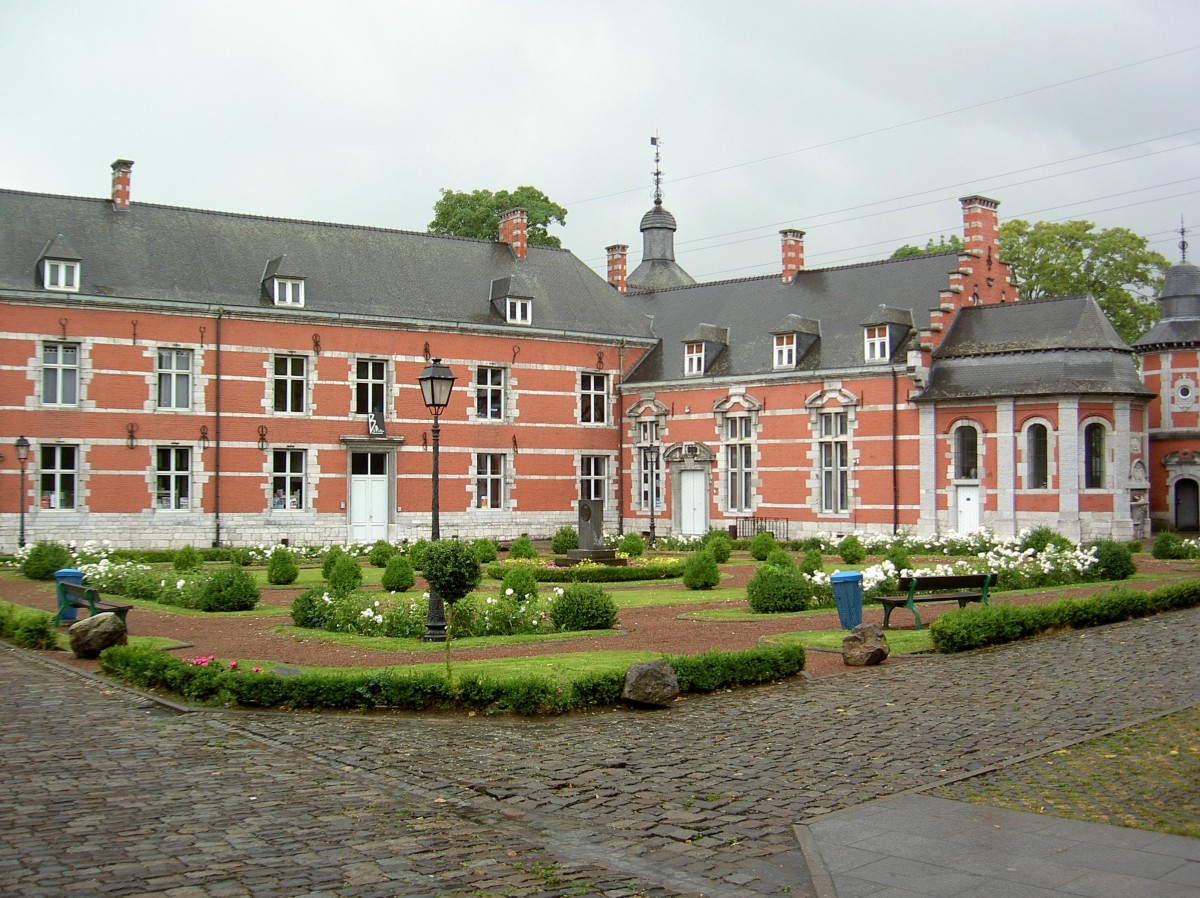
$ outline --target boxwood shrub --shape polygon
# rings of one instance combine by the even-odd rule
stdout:
[[[760,565],[747,585],[747,600],[752,611],[756,613],[774,613],[803,611],[811,607],[813,599],[813,584],[793,566],[783,567],[769,563]]]
[[[564,631],[578,631],[612,629],[617,623],[617,606],[611,595],[602,589],[598,584],[588,583],[572,583],[565,588],[562,594],[551,606],[550,619],[557,629]]]
[[[668,579],[681,576],[683,568],[677,559],[665,559],[658,562],[652,562],[645,565],[613,566],[594,564],[584,564],[567,567],[544,567],[536,565],[523,565],[531,572],[538,582],[557,583],[582,582],[593,582],[597,583]],[[489,578],[503,581],[508,571],[517,566],[511,563],[495,563],[488,566],[486,572]]]

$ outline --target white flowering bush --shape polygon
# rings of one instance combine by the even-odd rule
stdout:
[[[495,596],[470,595],[454,604],[452,627],[455,636],[499,636],[546,633],[555,631],[550,616],[555,600],[563,595],[563,588],[557,587],[546,593],[539,592],[519,594],[510,588]]]
[[[303,593],[293,601],[291,615],[296,626],[367,636],[382,636],[396,638],[416,638],[424,633],[428,607],[428,594],[419,597],[404,593],[358,591],[340,595],[321,588],[314,588]]]

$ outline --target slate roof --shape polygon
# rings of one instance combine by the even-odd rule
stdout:
[[[1078,296],[965,308],[957,315],[935,354],[929,383],[919,399],[923,401],[1011,396],[1083,394],[1152,396],[1140,381],[1131,349],[1121,340],[1092,296]]]
[[[939,293],[949,287],[948,273],[958,267],[957,253],[945,253],[839,267],[801,270],[787,283],[778,275],[701,284],[627,295],[627,302],[645,316],[653,316],[654,333],[663,340],[661,351],[648,355],[625,381],[631,385],[684,380],[684,341],[702,324],[728,329],[728,345],[704,376],[686,380],[778,374],[773,365],[774,334],[784,321],[805,321],[800,333],[814,333],[818,324],[820,337],[799,357],[796,373],[864,367],[864,319],[880,323],[911,315],[913,327],[929,326],[931,308],[937,306]],[[892,347],[899,353],[902,345]]]
[[[1146,351],[1152,348],[1200,344],[1200,267],[1182,260],[1168,270],[1159,300],[1163,318],[1133,344],[1136,350]]]
[[[261,285],[268,268],[305,279],[305,309],[285,311],[289,316],[309,314],[487,328],[524,333],[551,332],[651,341],[648,319],[627,304],[619,293],[569,251],[530,245],[525,261],[518,261],[507,244],[395,230],[224,213],[140,203],[123,212],[114,211],[110,199],[92,199],[0,190],[0,292],[36,292],[60,301],[95,296],[236,310],[272,309]],[[37,263],[50,243],[67,247],[82,260],[80,295],[41,290]],[[533,326],[508,325],[491,304],[493,280],[505,278],[533,300]]]

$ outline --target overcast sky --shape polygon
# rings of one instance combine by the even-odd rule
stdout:
[[[1175,262],[1181,214],[1192,231],[1192,260],[1200,259],[1200,7],[1198,0],[1005,0],[1001,2],[622,2],[464,2],[61,0],[0,0],[0,187],[77,196],[108,196],[113,159],[134,159],[132,201],[423,231],[440,190],[539,188],[569,210],[562,243],[600,272],[607,244],[630,244],[630,270],[641,259],[640,217],[652,206],[653,134],[661,136],[664,204],[677,218],[676,259],[699,281],[766,274],[780,269],[779,228],[803,228],[811,267],[887,257],[898,246],[961,231],[958,197],[975,192],[998,199],[1003,219],[1084,220],[1134,229]]]

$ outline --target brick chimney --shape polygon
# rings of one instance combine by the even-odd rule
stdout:
[[[500,216],[498,241],[509,245],[517,259],[525,260],[527,252],[527,210],[517,208],[503,213]]]
[[[134,162],[129,160],[118,159],[112,163],[112,203],[115,211],[128,211],[130,204],[131,172]]]
[[[998,201],[977,195],[960,198],[963,217],[963,249],[960,262],[961,283],[965,304],[984,305],[1016,299],[1016,291],[1011,282],[1008,266],[999,260]]]
[[[627,261],[628,245],[615,244],[606,248],[607,256],[607,282],[624,295],[627,288],[626,282],[627,276]]]
[[[804,268],[804,242],[805,231],[796,229],[785,229],[780,231],[782,258],[782,280],[787,283],[800,270]]]

